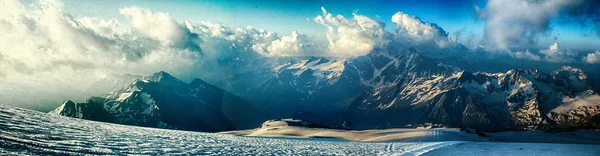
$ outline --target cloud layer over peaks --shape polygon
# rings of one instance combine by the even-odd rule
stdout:
[[[297,31],[293,31],[291,35],[283,36],[281,38],[265,43],[259,43],[252,46],[252,49],[261,54],[267,56],[296,56],[311,55],[309,54],[316,55],[321,55],[317,52],[322,52],[322,49],[318,49],[317,45],[309,40],[306,35],[299,34]]]
[[[108,21],[89,18],[77,19],[67,13],[63,13],[59,7],[60,3],[49,1],[44,1],[34,6],[32,10],[26,10],[17,1],[3,1],[2,14],[10,14],[1,18],[0,30],[3,35],[0,44],[1,53],[6,57],[2,64],[12,67],[14,71],[23,73],[46,72],[64,67],[76,69],[97,68],[107,69],[120,68],[133,70],[150,65],[156,65],[173,64],[173,60],[180,60],[184,58],[193,59],[196,54],[192,51],[175,49],[172,43],[179,44],[178,42],[188,39],[172,40],[186,35],[181,29],[173,30],[160,29],[159,33],[150,34],[157,28],[152,26],[140,27],[134,26],[135,32],[144,32],[139,35],[126,28],[121,27],[117,21]],[[160,18],[150,19],[154,15],[165,16],[158,14],[153,14],[149,12],[143,12],[134,17],[133,23],[144,23],[151,26],[151,21],[158,23],[168,22],[169,18]],[[169,42],[169,44],[156,44],[162,42]],[[143,16],[147,18],[140,18],[136,16]],[[167,21],[157,21],[166,19]]]
[[[395,38],[399,43],[403,43],[408,44],[412,46],[424,44],[433,44],[438,46],[445,47],[448,43],[448,33],[436,24],[423,21],[417,17],[408,15],[401,12],[398,12],[392,16],[392,22],[396,24]]]
[[[362,15],[354,14],[352,19],[348,19],[341,15],[334,16],[330,13],[327,12],[325,8],[321,8],[323,15],[320,15],[314,18],[314,21],[326,27],[327,28],[326,37],[328,41],[328,50],[332,55],[351,56],[356,56],[365,55],[375,48],[383,47],[389,41],[385,38],[387,32],[384,29],[384,24]]]
[[[155,40],[160,41],[164,44],[168,44],[172,45],[176,47],[185,48],[193,48],[192,50],[200,51],[200,50],[197,44],[199,41],[197,35],[193,34],[187,29],[175,21],[168,13],[158,12],[154,13],[148,9],[136,7],[127,7],[119,10],[120,13],[130,18],[131,26],[137,33]]]

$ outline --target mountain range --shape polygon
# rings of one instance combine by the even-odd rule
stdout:
[[[120,80],[124,80],[128,78],[134,78],[124,86],[113,91],[104,96],[92,97],[85,102],[81,103],[76,103],[72,101],[66,101],[59,107],[50,113],[71,117],[129,125],[199,131],[218,131],[253,128],[261,124],[264,120],[268,119],[264,112],[245,100],[237,96],[207,83],[200,79],[196,79],[189,83],[185,83],[163,71],[142,78],[128,75],[121,77],[116,77]]]
[[[267,119],[296,118],[334,127],[343,124],[351,129],[363,129],[403,127],[409,124],[436,123],[454,127],[470,127],[492,131],[533,129],[550,130],[580,129],[600,129],[600,98],[593,84],[582,70],[567,66],[549,73],[536,70],[516,69],[498,73],[489,73],[482,71],[466,71],[456,66],[443,63],[421,55],[413,49],[390,51],[379,49],[364,56],[339,58],[309,57],[279,58],[265,66],[258,67],[250,65],[242,72],[223,78],[211,85],[198,78],[187,84],[162,71],[149,76],[116,75],[100,81],[88,89],[95,92],[111,92],[107,95],[89,98],[84,104],[67,101],[51,113],[73,117],[132,125],[204,131],[215,131],[254,128]],[[236,68],[245,66],[236,63]]]

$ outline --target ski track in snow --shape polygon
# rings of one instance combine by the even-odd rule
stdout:
[[[30,154],[36,155],[59,154],[79,155],[84,154],[109,154],[113,155],[134,154],[156,154],[179,155],[183,154],[204,155],[419,155],[435,149],[464,142],[413,142],[391,143],[371,143],[346,141],[335,139],[291,139],[279,138],[247,137],[219,134],[158,129],[129,126],[90,121],[60,116],[2,105],[0,105],[0,155],[13,154],[17,155]]]

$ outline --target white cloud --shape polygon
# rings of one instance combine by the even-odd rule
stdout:
[[[191,50],[199,50],[199,47],[193,47],[197,41],[195,40],[194,35],[189,32],[189,30],[182,26],[173,19],[168,13],[158,12],[153,12],[148,9],[136,7],[128,7],[120,9],[119,12],[124,15],[128,16],[131,20],[131,24],[135,31],[143,35],[159,41],[165,44],[172,44],[177,47],[194,48]]]
[[[411,45],[417,45],[433,43],[441,47],[445,47],[448,43],[448,33],[440,27],[435,24],[423,21],[417,17],[408,15],[401,12],[398,12],[392,16],[392,20],[396,25],[395,40],[398,40],[400,42]]]
[[[148,9],[136,7],[133,7],[129,7],[123,8],[119,10],[120,13],[127,16],[131,18],[131,25],[135,30],[143,35],[147,36],[151,38],[163,41],[176,41],[182,39],[189,34],[173,19],[167,13],[159,12],[154,13]]]
[[[551,51],[557,51],[559,48],[558,42],[553,43],[552,45],[550,45],[548,50]]]
[[[499,48],[506,50],[513,48],[519,48],[523,46],[531,45],[535,44],[540,35],[545,33],[549,30],[550,20],[557,15],[560,11],[583,4],[586,0],[489,0],[487,3],[486,8],[482,9],[476,6],[476,10],[480,19],[485,19],[485,35],[488,40],[494,43]]]
[[[328,50],[332,55],[345,56],[359,56],[368,54],[372,49],[382,47],[389,42],[385,37],[386,33],[384,30],[384,25],[381,23],[365,16],[354,14],[352,19],[348,19],[341,15],[334,16],[326,11],[325,8],[321,8],[323,13],[315,18],[314,21],[326,27],[327,28],[326,37],[329,42],[328,46]]]
[[[228,51],[233,48],[238,52],[242,51],[252,53],[256,53],[267,57],[290,56],[326,55],[328,55],[324,50],[323,45],[318,45],[309,39],[307,36],[295,31],[288,35],[279,37],[277,33],[261,29],[256,29],[251,26],[244,28],[233,28],[219,24],[208,22],[202,22],[196,25],[188,22],[187,24],[191,31],[198,34],[203,41],[208,43],[201,44],[205,53],[210,53],[214,51],[221,53]],[[236,53],[228,56],[236,57],[241,53]]]
[[[549,62],[574,62],[575,59],[573,58],[577,56],[573,51],[566,49],[560,48],[558,43],[556,42],[551,45],[550,45],[548,49],[546,49],[540,50],[540,53],[544,55],[544,60],[548,61]]]
[[[232,52],[224,55],[231,57],[237,57],[244,53],[238,53],[236,52],[253,53],[271,57],[276,56],[285,56],[293,54],[300,55],[305,55],[303,49],[303,44],[307,44],[307,40],[305,36],[295,32],[288,36],[279,37],[277,33],[261,29],[256,29],[251,26],[244,28],[233,28],[209,22],[202,22],[197,25],[190,24],[191,27],[198,28],[191,31],[200,34],[201,39],[206,42],[202,46],[206,53],[218,55],[223,55],[223,53]],[[293,48],[298,47],[295,49],[283,49],[282,46],[286,46]]]
[[[100,20],[87,17],[77,18],[67,13],[62,12],[60,3],[55,1],[47,1],[43,0],[27,8],[15,0],[0,1],[0,45],[0,55],[2,59],[0,67],[4,76],[1,84],[18,88],[9,93],[3,93],[4,96],[21,97],[32,97],[30,103],[45,97],[52,97],[54,93],[70,94],[61,97],[71,96],[76,99],[78,91],[85,88],[104,74],[121,73],[146,74],[161,70],[173,71],[182,73],[186,70],[191,70],[201,57],[197,52],[193,50],[195,46],[186,41],[190,37],[180,40],[173,32],[180,32],[182,28],[177,26],[169,27],[158,27],[162,29],[176,29],[174,30],[160,30],[167,33],[166,37],[155,34],[140,34],[136,27],[134,33],[131,28],[122,26],[115,20]],[[52,92],[37,90],[26,91],[17,89],[33,88],[52,88]],[[142,12],[147,14],[156,15],[162,13]],[[167,43],[185,43],[180,45],[170,44],[160,44]],[[151,17],[148,15],[140,15],[138,16]],[[7,100],[1,96],[0,100]],[[167,20],[171,17],[162,17]]]
[[[597,51],[593,53],[590,53],[586,56],[584,56],[583,61],[590,64],[600,64],[600,51]]]
[[[271,41],[270,43],[256,44],[252,46],[252,49],[259,53],[263,55],[270,56],[298,56],[303,55],[316,54],[315,52],[319,51],[313,43],[311,43],[305,35],[302,35],[295,31],[290,35],[284,36],[276,40]]]
[[[555,42],[548,47],[548,49],[542,49],[536,54],[532,53],[528,50],[524,51],[526,52],[522,52],[516,51],[518,52],[509,53],[512,57],[522,59],[532,60],[536,61],[540,61],[556,63],[570,63],[575,61],[578,56],[576,53],[568,49],[561,48],[558,43],[559,42]]]
[[[517,52],[511,53],[511,56],[515,58],[531,60],[536,61],[540,61],[541,59],[541,57],[530,52],[528,51],[530,50],[527,50],[523,52]]]

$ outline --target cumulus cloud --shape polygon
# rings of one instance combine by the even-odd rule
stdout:
[[[544,55],[544,59],[549,62],[574,62],[575,59],[573,58],[577,56],[573,51],[566,49],[560,48],[558,43],[556,42],[551,45],[550,45],[548,49],[544,49],[539,52],[543,55]]]
[[[513,53],[511,53],[511,54],[512,57],[516,58],[529,60],[540,61],[541,59],[541,57],[530,52],[528,51],[530,50],[527,50],[523,52],[518,51]]]
[[[422,21],[420,18],[413,16],[408,15],[401,12],[398,12],[392,16],[392,22],[396,24],[395,39],[403,43],[409,43],[413,45],[429,44],[432,43],[440,47],[445,47],[448,43],[448,33],[436,24]]]
[[[77,19],[67,13],[62,13],[60,2],[48,1],[42,1],[34,6],[32,10],[25,10],[18,2],[10,1],[3,1],[5,7],[22,8],[16,11],[10,8],[1,9],[12,15],[2,18],[0,27],[3,35],[0,41],[0,47],[5,57],[3,63],[13,67],[18,72],[42,72],[51,70],[55,67],[84,68],[96,68],[119,67],[146,66],[141,64],[148,64],[157,63],[171,59],[182,59],[177,57],[183,55],[190,56],[194,55],[192,51],[172,49],[173,45],[157,45],[156,42],[176,42],[174,38],[155,38],[158,36],[139,36],[125,28],[121,28],[113,21],[96,20],[89,18]],[[150,14],[145,16],[156,15],[150,12],[144,12]],[[152,58],[159,56],[163,57],[160,59]],[[175,27],[169,27],[169,29],[175,29]],[[166,33],[170,30],[162,30]],[[174,32],[181,30],[171,30]]]
[[[276,40],[274,40],[268,43],[261,43],[253,45],[252,49],[261,54],[268,56],[297,56],[313,54],[314,55],[318,55],[318,53],[315,53],[322,50],[316,48],[318,47],[308,39],[306,35],[299,34],[297,31],[293,31],[291,35],[284,36]]]
[[[274,32],[261,29],[257,29],[251,26],[247,26],[246,28],[234,28],[218,24],[204,21],[199,24],[195,25],[189,22],[187,24],[192,28],[195,33],[201,34],[203,39],[212,38],[220,39],[224,39],[230,41],[235,42],[237,47],[251,48],[252,44],[264,43],[273,41],[279,39],[278,34]]]
[[[0,56],[4,56],[0,65],[3,69],[2,73],[19,73],[28,75],[45,74],[55,74],[59,71],[64,73],[58,75],[74,75],[74,72],[88,72],[104,74],[113,72],[120,73],[133,73],[146,74],[161,70],[177,73],[187,73],[206,67],[215,67],[209,63],[219,64],[226,60],[248,61],[261,56],[275,57],[280,56],[314,55],[318,52],[322,52],[307,36],[296,32],[280,37],[277,33],[251,27],[241,28],[233,28],[208,22],[203,22],[196,24],[191,22],[179,23],[167,13],[153,12],[145,8],[133,7],[121,8],[119,12],[130,19],[129,24],[123,24],[116,20],[107,20],[90,17],[76,18],[67,13],[62,12],[61,3],[53,1],[42,1],[33,5],[32,9],[28,10],[15,0],[0,1],[0,31],[2,35],[0,41]],[[188,75],[188,77],[198,77],[198,75]],[[94,81],[93,77],[87,81]]]
[[[334,55],[358,56],[367,54],[375,48],[380,48],[387,44],[389,40],[386,37],[386,31],[384,31],[384,24],[365,16],[359,15],[354,12],[353,17],[354,18],[348,19],[341,15],[334,16],[330,13],[327,12],[325,8],[321,8],[323,14],[316,17],[314,21],[326,27],[327,28],[326,37],[328,41],[328,52]]]
[[[550,31],[550,22],[552,18],[557,16],[562,11],[579,6],[585,3],[586,0],[489,0],[487,3],[486,8],[480,8],[476,6],[476,11],[479,18],[485,20],[485,32],[486,39],[494,43],[499,48],[507,50],[513,48],[518,48],[529,45],[534,45],[539,37]]]
[[[324,48],[324,44],[316,43],[308,38],[307,36],[296,31],[294,31],[290,34],[281,36],[274,32],[261,29],[257,29],[251,26],[248,26],[244,28],[234,28],[220,24],[203,21],[197,24],[186,22],[186,27],[193,33],[198,34],[199,38],[205,43],[200,44],[204,50],[204,53],[215,54],[214,52],[219,52],[215,55],[223,56],[238,57],[238,55],[245,55],[248,53],[253,53],[268,57],[293,56],[301,56],[316,55],[320,56],[325,55],[329,55]]]
[[[196,37],[196,34],[191,33],[189,30],[182,26],[173,19],[168,13],[158,12],[153,12],[148,9],[136,7],[127,7],[119,10],[120,13],[127,16],[131,19],[131,24],[135,31],[143,35],[162,42],[165,44],[172,44],[178,47],[193,48],[192,50],[198,51],[199,47],[195,46],[195,42],[199,42]]]
[[[532,53],[528,50],[524,51],[525,52],[520,51],[509,53],[512,57],[516,58],[529,60],[540,61],[555,63],[570,63],[575,62],[575,61],[578,56],[575,52],[569,49],[565,49],[560,47],[557,41],[553,43],[546,49],[542,49],[536,54]]]
[[[590,53],[586,56],[583,58],[584,63],[585,62],[591,64],[600,64],[600,51],[597,51],[593,53]]]

